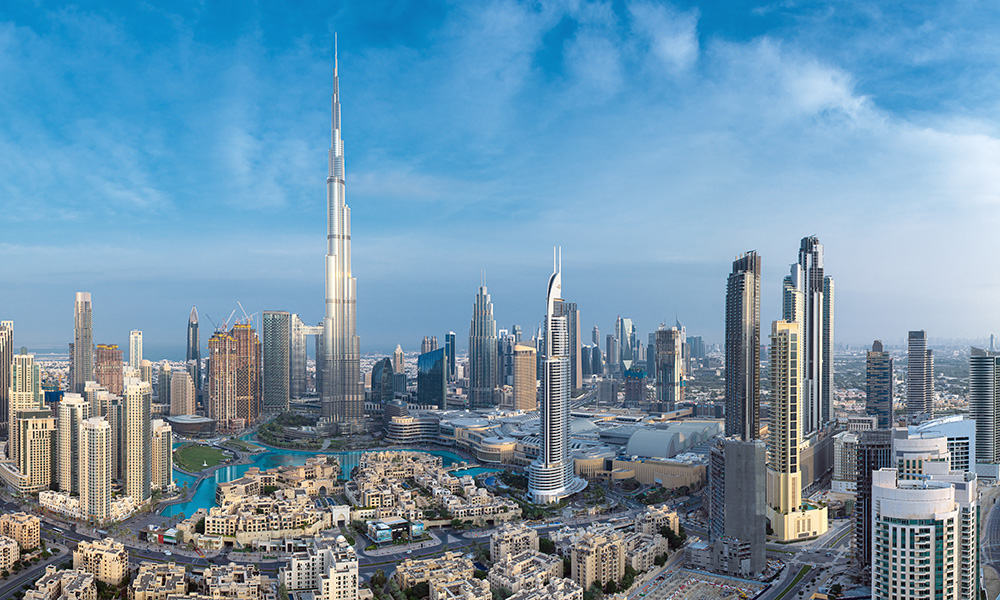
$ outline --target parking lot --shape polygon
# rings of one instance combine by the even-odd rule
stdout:
[[[752,598],[764,588],[766,584],[679,569],[667,571],[664,577],[656,579],[641,588],[635,597],[644,600],[714,600]]]

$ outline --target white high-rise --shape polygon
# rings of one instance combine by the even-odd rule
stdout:
[[[131,330],[129,336],[129,366],[134,369],[138,369],[141,361],[143,360],[143,342],[142,331],[138,330]]]
[[[151,489],[167,491],[173,488],[172,467],[172,429],[169,423],[160,419],[154,419],[151,424]]]
[[[6,436],[8,432],[9,418],[9,403],[11,368],[13,357],[13,331],[14,325],[13,321],[0,321],[0,435]]]
[[[554,256],[554,271],[548,282],[546,306],[546,348],[542,379],[542,399],[540,409],[540,454],[529,466],[529,494],[535,503],[552,503],[584,489],[587,482],[574,476],[573,461],[569,453],[570,387],[569,343],[566,316],[557,316],[556,305],[561,299],[561,256],[557,252]]]
[[[949,471],[944,463],[929,463],[925,469],[926,476],[919,479],[903,479],[895,469],[884,468],[872,473],[872,599],[879,600],[937,599],[942,600],[975,600],[980,594],[979,575],[978,506],[976,474],[967,472]]]
[[[72,389],[78,393],[82,393],[85,383],[94,379],[94,355],[91,292],[77,292],[75,296],[74,315],[74,340],[70,366]]]
[[[359,428],[364,418],[364,391],[360,368],[360,340],[356,333],[356,281],[351,268],[351,216],[346,201],[344,146],[341,134],[341,112],[339,98],[339,77],[337,60],[335,56],[332,103],[332,138],[329,153],[329,174],[327,180],[327,195],[328,249],[325,261],[326,273],[326,304],[323,330],[322,357],[316,357],[321,383],[321,416],[325,421],[334,423],[340,432],[352,432]]]
[[[16,465],[20,460],[22,438],[18,433],[18,422],[20,413],[30,411],[39,411],[42,406],[41,378],[39,365],[34,362],[34,354],[20,354],[12,357],[10,376],[8,421],[10,426],[10,434],[7,449],[8,456]]]
[[[80,508],[84,519],[102,522],[109,518],[111,502],[111,486],[113,470],[113,439],[111,425],[104,417],[91,417],[83,421],[80,426],[79,438],[80,442],[79,457]]]
[[[79,467],[80,459],[80,424],[91,416],[91,405],[83,396],[73,393],[66,393],[58,404],[57,441],[57,458],[55,469],[59,489],[64,492],[75,494],[80,492],[80,471]]]
[[[150,499],[151,489],[151,409],[152,387],[148,382],[130,378],[126,380],[122,420],[123,446],[124,454],[121,458],[123,475],[125,480],[125,494],[141,503]]]

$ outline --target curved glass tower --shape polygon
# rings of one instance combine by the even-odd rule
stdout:
[[[566,316],[557,316],[557,305],[561,300],[561,252],[554,251],[554,271],[548,282],[546,308],[545,358],[543,362],[542,399],[540,410],[540,454],[529,466],[529,494],[534,503],[551,503],[584,489],[587,484],[581,479],[574,477],[573,461],[569,454],[570,384],[569,335]]]
[[[323,325],[322,361],[321,414],[325,422],[336,424],[338,432],[351,433],[360,427],[364,416],[363,387],[360,377],[360,341],[356,333],[356,280],[351,273],[351,229],[350,208],[346,205],[345,188],[344,146],[341,135],[338,64],[335,56],[332,104],[332,136],[329,154],[329,174],[327,179],[328,223],[328,251],[325,259],[326,273],[326,304]]]

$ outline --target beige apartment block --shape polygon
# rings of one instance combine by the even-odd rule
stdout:
[[[572,579],[584,589],[589,588],[594,582],[598,582],[602,587],[609,581],[620,581],[624,575],[626,560],[626,550],[621,534],[615,533],[602,534],[598,533],[585,533],[579,537],[578,541],[573,545],[571,553],[572,569]]]
[[[97,593],[96,578],[92,573],[75,569],[61,570],[53,565],[46,567],[46,572],[35,584],[34,588],[26,592],[23,600],[97,600]]]
[[[450,581],[435,580],[430,586],[429,600],[492,600],[492,593],[490,585],[487,581],[473,578]]]
[[[119,585],[128,572],[128,553],[124,545],[116,542],[109,537],[101,540],[87,541],[80,542],[73,553],[73,568],[94,574],[98,581],[111,585]]]
[[[213,566],[206,568],[204,578],[207,595],[213,598],[229,598],[237,600],[262,600],[267,589],[266,579],[261,576],[256,566],[232,563],[227,565]]]
[[[140,566],[137,574],[132,582],[130,600],[167,600],[171,597],[186,595],[187,590],[187,584],[185,568],[172,562],[164,564],[144,562]]]
[[[490,559],[495,562],[509,555],[516,555],[528,550],[538,551],[539,547],[538,535],[537,531],[522,523],[505,523],[492,534],[490,540]]]
[[[9,537],[4,536],[0,536],[0,570],[5,571],[10,571],[15,563],[20,559],[20,549],[16,541]]]
[[[575,582],[569,579],[561,578],[552,581],[544,587],[531,590],[524,590],[509,597],[508,600],[583,600],[583,589]]]
[[[442,556],[423,559],[407,559],[397,566],[395,574],[396,581],[400,589],[406,589],[423,582],[442,581],[453,581],[461,579],[472,579],[475,570],[474,565],[460,552],[446,552]]]
[[[509,554],[494,564],[488,572],[488,580],[491,586],[498,589],[504,588],[513,592],[518,592],[522,590],[541,588],[552,580],[563,577],[563,562],[560,557],[547,555],[527,548],[519,554],[513,555]]]
[[[0,515],[0,535],[12,538],[17,542],[22,552],[40,547],[40,522],[39,517],[22,512],[9,514]]]
[[[634,524],[635,531],[646,534],[659,534],[662,527],[667,525],[675,534],[679,532],[679,527],[680,523],[678,514],[667,505],[665,504],[658,506],[649,506],[646,510],[635,517]]]
[[[160,419],[152,420],[151,429],[151,489],[155,490],[170,491],[173,487],[172,471],[173,467],[172,456],[172,429],[169,423]]]

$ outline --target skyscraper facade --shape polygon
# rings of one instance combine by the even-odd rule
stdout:
[[[635,344],[635,330],[631,318],[623,318],[619,315],[616,320],[615,333],[615,337],[617,344],[617,359],[618,365],[617,372],[620,376],[626,370],[631,367],[634,360],[633,351]]]
[[[82,422],[91,416],[91,406],[81,394],[67,393],[59,403],[58,408],[57,437],[57,460],[54,464],[57,481],[60,491],[76,494],[80,493],[80,454],[81,442],[80,438]]]
[[[113,462],[111,425],[104,417],[90,417],[82,422],[80,427],[79,468],[80,505],[82,517],[89,521],[104,522],[110,518],[112,471]]]
[[[866,353],[866,415],[877,417],[877,428],[886,429],[892,426],[893,414],[893,361],[889,353],[884,351],[881,341],[875,340],[871,350]]]
[[[581,351],[580,312],[575,302],[559,302],[557,306],[560,313],[567,318],[567,329],[569,337],[570,385],[574,389],[581,388],[583,381],[582,376]]]
[[[743,547],[742,561],[720,561],[719,568],[742,576],[761,574],[766,566],[766,508],[765,475],[766,447],[761,440],[743,440],[731,437],[719,439],[711,449],[708,498],[710,521],[710,539],[715,545],[730,540]]]
[[[193,380],[188,372],[184,371],[180,371],[172,376],[170,391],[170,416],[193,415],[196,413],[196,393]]]
[[[82,393],[86,381],[92,380],[94,376],[92,305],[90,292],[77,292],[75,297],[74,312],[74,338],[72,355],[71,359],[72,387],[77,393]]]
[[[9,404],[10,399],[11,369],[13,361],[13,321],[0,321],[0,436],[6,438],[8,434]]]
[[[15,464],[20,464],[22,437],[19,431],[19,421],[21,412],[39,411],[42,407],[41,375],[39,366],[34,360],[34,355],[21,353],[12,357],[10,375],[8,418],[10,433],[7,447],[8,457]]]
[[[647,402],[646,385],[646,370],[634,365],[626,370],[623,375],[624,383],[624,408],[638,408],[642,405]],[[665,408],[661,401],[659,408],[660,411],[672,410],[672,408]]]
[[[439,348],[422,354],[418,357],[417,396],[417,403],[423,406],[446,409],[447,387],[447,373],[446,352],[444,348]]]
[[[832,278],[824,274],[823,246],[815,236],[801,239],[798,262],[791,266],[791,274],[784,279],[783,320],[799,322],[801,331],[803,372],[802,423],[802,436],[808,437],[831,420],[833,365],[832,345],[833,341],[834,283]]]
[[[456,333],[450,330],[445,337],[445,346],[447,354],[448,370],[448,381],[452,382],[456,381],[457,377],[456,350],[457,352],[456,339]]]
[[[492,407],[497,403],[498,379],[497,333],[493,310],[493,305],[485,283],[479,287],[474,306],[473,315],[470,326],[469,345],[469,408],[479,408]]]
[[[398,345],[394,351],[393,356],[393,372],[401,374],[405,373],[405,356],[402,350],[400,345]]]
[[[599,347],[601,342],[600,331],[597,325],[594,325],[592,332],[592,341],[594,345]]]
[[[156,383],[157,397],[159,403],[164,404],[169,404],[171,397],[170,389],[173,373],[168,361],[164,361],[159,365]]]
[[[215,419],[221,430],[237,431],[257,423],[260,416],[260,368],[261,364],[259,340],[250,323],[236,323],[229,332],[222,330],[216,331],[209,341],[208,403],[209,417]]]
[[[384,403],[394,399],[394,373],[392,361],[388,356],[376,362],[372,369],[371,386],[371,401],[375,403]]]
[[[141,330],[131,330],[129,336],[129,366],[133,369],[138,369],[140,363],[143,359],[143,335]]]
[[[154,419],[151,424],[150,452],[151,456],[151,489],[167,492],[173,488],[172,467],[172,429],[169,423],[161,419]]]
[[[94,353],[94,366],[93,373],[96,381],[110,392],[120,396],[123,392],[123,354],[117,344],[97,344]]]
[[[534,347],[518,343],[514,348],[514,409],[528,411],[538,410],[537,395],[536,352]]]
[[[609,376],[613,375],[618,365],[618,343],[614,334],[607,334],[606,339],[604,359],[605,367],[605,373]]]
[[[969,414],[975,421],[975,463],[989,464],[1000,462],[1000,410],[1000,358],[1000,353],[980,349],[973,347],[970,352],[969,381]]]
[[[725,328],[725,434],[745,440],[759,439],[760,435],[760,296],[761,259],[755,251],[748,251],[735,260],[727,282]]]
[[[892,465],[892,442],[890,430],[881,430],[858,431],[856,482],[856,498],[854,520],[855,525],[853,551],[864,576],[870,578],[870,571],[872,540],[871,534],[872,514],[872,473],[881,469]]]
[[[121,456],[125,495],[130,496],[140,503],[147,501],[151,494],[151,410],[152,388],[149,383],[130,377],[125,386],[122,421],[123,427],[122,452]]]
[[[32,493],[49,489],[52,483],[55,425],[55,419],[50,411],[46,409],[20,411],[17,420],[17,433],[20,445],[19,460],[17,464],[20,476],[17,488],[22,493]]]
[[[288,410],[290,398],[291,368],[291,314],[284,311],[263,311],[262,316],[262,337],[263,403],[263,412],[270,414],[283,412]]]
[[[799,415],[802,386],[801,336],[799,323],[776,320],[772,326],[770,341],[771,418],[767,473],[767,514],[776,538],[783,541],[812,537],[825,533],[828,527],[827,508],[803,503],[800,463],[801,425]]]
[[[655,333],[655,360],[656,398],[662,411],[671,411],[675,409],[678,403],[683,401],[683,341],[680,330],[675,327],[668,328],[661,326]]]
[[[335,424],[340,433],[350,433],[360,428],[364,417],[364,384],[361,379],[360,362],[360,339],[356,332],[356,280],[351,269],[351,215],[346,200],[344,146],[341,134],[341,114],[339,98],[339,66],[335,56],[332,102],[332,118],[331,147],[328,154],[329,170],[327,181],[327,203],[328,243],[326,259],[326,308],[324,322],[322,357],[317,357],[318,369],[322,365],[321,414],[324,420]]]
[[[436,336],[424,336],[421,345],[421,354],[431,352],[438,349],[438,344]]]
[[[534,503],[551,503],[583,489],[586,485],[583,481],[573,476],[573,461],[569,454],[570,388],[569,341],[567,327],[567,317],[557,315],[556,303],[561,299],[561,257],[555,256],[554,261],[554,273],[550,276],[547,288],[545,360],[543,364],[541,413],[540,450],[539,456],[530,464],[528,492]]]
[[[192,370],[192,379],[197,390],[202,389],[202,380],[200,346],[200,335],[199,328],[198,315],[195,305],[191,310],[187,327],[186,361],[189,365],[193,365]]]
[[[934,377],[933,366],[933,351],[927,348],[927,340],[925,330],[908,332],[907,414],[912,421],[921,421],[929,419],[933,416]]]

